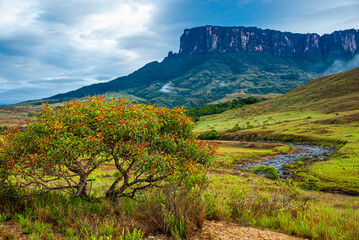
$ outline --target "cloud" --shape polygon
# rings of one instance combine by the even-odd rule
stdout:
[[[171,93],[172,92],[171,88],[171,86],[172,88],[171,83],[166,83],[168,84],[163,85],[159,91],[165,93]]]
[[[121,75],[128,74],[155,58],[159,58],[159,54],[155,54],[156,48],[165,48],[165,44],[161,44],[157,35],[149,28],[156,1],[149,1],[83,0],[74,1],[64,0],[30,0],[25,2],[17,0],[11,1],[0,0],[1,5],[0,14],[0,25],[3,29],[0,33],[0,77],[3,81],[2,90],[2,96],[9,95],[0,99],[0,103],[9,103],[18,102],[38,97],[42,98],[50,95],[75,89],[81,86],[115,78]],[[43,89],[35,92],[34,88]],[[14,94],[17,88],[19,92]]]
[[[346,71],[359,67],[359,54],[352,59],[353,60],[348,61],[336,60],[324,73],[324,75],[326,75],[334,73],[342,72]]]

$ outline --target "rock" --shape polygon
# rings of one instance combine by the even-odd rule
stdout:
[[[180,41],[180,46],[179,55],[191,55],[209,52],[219,52],[223,53],[230,52],[266,52],[283,57],[297,59],[305,59],[315,61],[331,61],[340,58],[351,58],[359,52],[359,30],[352,29],[348,30],[338,31],[321,36],[315,33],[301,34],[265,29],[265,30],[254,27],[230,27],[208,26],[203,26],[190,29],[185,29]]]

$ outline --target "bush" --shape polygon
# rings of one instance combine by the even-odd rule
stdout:
[[[173,181],[163,187],[160,193],[156,192],[150,197],[146,197],[146,200],[138,207],[138,214],[134,217],[144,226],[146,226],[148,232],[154,232],[158,231],[172,236],[178,239],[184,237],[190,236],[193,231],[197,229],[201,229],[205,219],[204,204],[202,197],[203,192],[206,186],[205,181],[201,180],[198,184],[192,184],[190,179],[190,184],[189,182],[182,184],[177,181]]]
[[[304,196],[300,193],[299,189],[292,185],[291,181],[282,180],[284,181],[278,181],[278,188],[273,189],[270,194],[263,194],[260,189],[256,187],[248,191],[234,192],[230,198],[229,203],[232,209],[232,218],[244,224],[251,224],[256,221],[269,217],[279,216],[283,213],[288,213],[295,219],[303,213],[308,207],[308,201],[312,199]]]
[[[242,130],[242,129],[238,123],[233,127],[233,128],[228,131],[231,132],[236,132]]]
[[[245,170],[249,172],[251,172],[255,174],[272,180],[276,180],[280,177],[276,169],[272,166],[258,165],[254,165],[256,166],[249,167],[246,169]]]
[[[215,104],[210,104],[210,105],[192,108],[187,110],[187,115],[193,117],[197,122],[199,119],[199,117],[208,115],[217,114],[221,113],[230,109],[239,108],[245,106],[243,105],[248,105],[265,100],[266,99],[257,99],[251,96],[250,97],[244,98],[239,97],[228,102]]]
[[[205,131],[207,132],[202,133],[199,135],[199,139],[208,140],[214,140],[219,138],[220,136],[219,132],[216,130],[212,128],[210,131]]]
[[[103,97],[89,97],[87,102],[75,101],[65,102],[59,107],[53,108],[47,104],[43,105],[41,111],[37,112],[34,121],[28,122],[25,130],[7,130],[2,135],[2,151],[0,155],[1,187],[20,189],[24,191],[42,189],[42,193],[55,190],[68,190],[73,196],[87,197],[89,176],[104,163],[113,162],[119,172],[118,176],[107,190],[106,196],[113,199],[123,196],[134,197],[137,192],[153,186],[157,183],[176,173],[184,176],[197,172],[201,167],[211,162],[215,148],[208,143],[196,140],[193,131],[194,123],[186,116],[183,108],[177,107],[173,109],[136,104],[124,99],[113,99],[109,100]]]

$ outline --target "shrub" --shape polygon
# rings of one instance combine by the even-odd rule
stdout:
[[[196,140],[193,131],[194,124],[191,119],[185,115],[184,109],[178,107],[171,109],[140,104],[136,104],[124,99],[107,99],[103,96],[89,97],[87,102],[75,101],[65,102],[59,107],[54,108],[44,103],[41,110],[37,113],[34,121],[28,121],[27,126],[24,130],[8,130],[2,134],[2,152],[0,153],[1,187],[10,187],[20,189],[42,189],[42,193],[55,190],[67,190],[75,196],[87,197],[88,178],[94,170],[100,167],[103,163],[114,162],[119,174],[106,192],[106,196],[113,199],[123,196],[134,197],[136,192],[150,187],[176,173],[186,175],[194,173],[211,161],[215,148],[208,143]]]
[[[242,129],[238,123],[233,127],[233,128],[228,131],[230,132],[234,132],[242,130]]]
[[[199,137],[200,139],[207,140],[214,140],[219,138],[220,136],[219,132],[213,128],[209,131],[207,131],[205,132],[200,134]]]
[[[251,96],[250,97],[244,98],[239,97],[230,101],[224,103],[212,104],[205,106],[198,107],[192,108],[187,110],[187,115],[193,117],[197,122],[199,119],[199,117],[208,115],[217,114],[224,112],[230,109],[239,108],[244,106],[245,105],[253,104],[257,102],[259,102],[264,100],[266,99],[257,99]]]
[[[160,193],[156,192],[151,197],[147,197],[138,209],[138,214],[134,217],[145,226],[149,232],[154,232],[159,231],[172,236],[178,239],[183,237],[187,237],[197,229],[201,229],[205,219],[204,204],[202,197],[203,192],[206,186],[202,180],[197,184],[193,184],[191,178],[187,183],[182,184],[177,181],[171,181],[162,188]]]
[[[251,224],[256,221],[260,221],[266,217],[271,217],[278,216],[283,213],[289,213],[293,219],[295,219],[308,208],[308,201],[313,199],[302,195],[297,187],[293,186],[290,181],[283,180],[277,182],[279,188],[272,189],[269,194],[264,194],[260,189],[256,187],[250,190],[237,192],[232,193],[229,203],[232,209],[232,218],[244,224]]]
[[[258,165],[254,165],[256,166],[249,167],[246,169],[245,170],[249,172],[251,172],[258,175],[272,180],[276,180],[280,177],[276,169],[272,166]]]

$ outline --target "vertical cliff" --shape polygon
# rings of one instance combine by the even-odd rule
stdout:
[[[283,32],[272,30],[265,30],[254,27],[229,27],[205,26],[185,30],[180,40],[180,46],[179,55],[191,55],[215,51],[223,53],[230,52],[268,52],[274,55],[287,58],[304,59],[316,62],[319,61],[329,61],[340,58],[348,58],[352,57],[359,52],[359,30],[353,29],[335,32],[321,36],[317,34],[299,34],[287,32]]]

